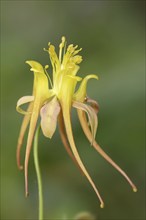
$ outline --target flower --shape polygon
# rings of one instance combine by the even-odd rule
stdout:
[[[77,75],[82,58],[78,53],[82,50],[70,43],[66,50],[66,40],[64,36],[59,46],[59,55],[58,57],[55,51],[55,47],[50,43],[48,45],[48,49],[43,49],[49,53],[53,71],[52,76],[52,81],[50,75],[47,71],[48,66],[43,67],[41,64],[35,61],[27,61],[25,62],[31,66],[30,70],[34,72],[34,79],[33,92],[31,96],[24,96],[18,100],[16,108],[18,112],[24,114],[24,118],[22,123],[17,146],[17,164],[20,170],[23,168],[20,161],[20,152],[23,140],[27,127],[29,126],[25,157],[24,169],[25,175],[25,188],[26,196],[28,193],[28,165],[30,153],[38,119],[40,114],[41,120],[41,126],[43,135],[51,139],[56,129],[57,121],[58,121],[61,139],[69,155],[78,166],[81,171],[86,177],[92,186],[100,201],[102,208],[104,205],[103,201],[95,185],[87,171],[78,153],[75,143],[72,130],[71,119],[71,108],[73,107],[77,109],[79,121],[80,121],[82,128],[87,138],[93,147],[114,167],[125,177],[132,187],[135,192],[136,188],[135,186],[124,171],[102,150],[95,140],[96,133],[98,122],[97,118],[98,108],[98,103],[94,100],[90,99],[87,95],[86,89],[88,80],[93,78],[98,79],[97,75],[88,75],[83,79]],[[20,106],[27,103],[29,103],[27,111],[24,111]],[[75,91],[77,83],[81,81],[79,88]]]

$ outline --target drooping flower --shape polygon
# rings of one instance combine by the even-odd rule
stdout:
[[[57,122],[58,120],[60,135],[63,143],[69,155],[89,181],[100,201],[102,208],[104,205],[103,201],[95,185],[85,167],[80,157],[76,147],[72,130],[71,117],[71,108],[73,107],[77,109],[79,120],[83,130],[87,138],[93,147],[116,169],[123,175],[132,187],[134,192],[137,190],[135,186],[127,175],[100,147],[95,140],[96,133],[98,122],[97,114],[98,112],[98,103],[94,100],[90,99],[87,95],[86,89],[88,80],[93,78],[98,79],[97,75],[88,75],[83,79],[77,75],[82,58],[78,53],[82,50],[77,48],[79,46],[69,45],[66,50],[66,41],[65,37],[62,37],[62,41],[59,46],[59,55],[58,57],[55,51],[55,47],[50,43],[48,45],[48,49],[43,49],[49,53],[52,66],[52,81],[51,76],[47,71],[48,66],[43,67],[41,64],[35,61],[27,61],[26,63],[32,66],[30,70],[34,72],[34,79],[33,92],[31,96],[24,96],[18,100],[16,110],[25,115],[22,123],[17,146],[17,162],[19,169],[23,168],[20,161],[20,152],[26,130],[29,125],[29,127],[24,164],[25,180],[25,188],[26,196],[28,193],[28,165],[30,153],[38,119],[40,114],[41,120],[41,126],[43,135],[51,139],[56,129]],[[29,103],[27,111],[24,111],[20,106],[27,103]],[[79,88],[75,90],[78,82],[81,82]]]

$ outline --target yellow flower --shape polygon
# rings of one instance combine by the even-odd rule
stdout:
[[[25,96],[19,99],[16,106],[17,111],[25,115],[22,124],[18,140],[17,151],[17,162],[19,169],[23,168],[20,162],[20,151],[25,133],[29,124],[29,128],[26,149],[24,169],[25,173],[25,188],[26,196],[28,193],[28,163],[32,144],[37,122],[39,115],[41,116],[41,126],[43,133],[46,137],[51,138],[56,130],[57,119],[58,120],[59,128],[62,141],[69,155],[78,166],[81,171],[86,177],[92,186],[100,201],[102,208],[104,205],[103,201],[95,185],[87,171],[78,153],[75,143],[72,130],[71,119],[71,108],[73,107],[77,109],[79,120],[86,136],[93,147],[111,164],[125,177],[132,187],[135,192],[136,188],[135,186],[123,170],[102,150],[95,140],[96,133],[98,122],[97,117],[98,109],[98,105],[96,101],[89,98],[86,92],[87,81],[92,78],[97,79],[99,78],[95,75],[88,75],[84,78],[76,76],[79,69],[79,65],[83,58],[78,53],[82,50],[77,48],[79,46],[69,45],[66,50],[66,42],[65,37],[62,37],[62,41],[59,46],[59,55],[58,57],[55,51],[55,47],[49,43],[48,46],[48,50],[43,49],[49,53],[53,71],[52,76],[52,81],[50,75],[47,71],[48,66],[42,67],[42,65],[35,61],[26,61],[31,66],[30,70],[34,72],[34,79],[33,92],[32,96]],[[27,103],[30,103],[26,112],[20,106]],[[80,85],[77,91],[75,92],[76,84],[81,81]]]

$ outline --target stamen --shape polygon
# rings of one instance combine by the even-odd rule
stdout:
[[[45,66],[46,71],[49,67],[49,65],[45,65]]]
[[[49,80],[51,87],[52,89],[53,87],[53,85],[50,77],[48,72],[47,71],[48,67],[49,69],[49,65],[46,65],[45,68],[45,72]]]
[[[50,45],[48,50],[50,57],[50,58],[52,65],[53,69],[55,72],[55,73],[59,72],[60,68],[60,62],[57,55],[55,51],[55,47],[52,45]]]
[[[64,45],[63,56],[63,58],[66,52],[67,41],[65,41]]]
[[[62,41],[59,46],[60,50],[59,51],[59,60],[61,64],[62,52],[63,47],[64,49],[65,43],[65,37],[63,35],[62,40]]]
[[[77,55],[73,57],[72,56],[71,60],[74,64],[78,64],[82,62],[82,57],[83,56]]]
[[[82,49],[82,48],[79,49],[74,51],[73,55],[75,55],[79,53]]]
[[[48,52],[48,49],[44,48],[42,49],[46,52]]]

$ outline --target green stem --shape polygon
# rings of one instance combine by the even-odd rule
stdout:
[[[40,128],[40,126],[38,126],[38,127],[35,134],[34,141],[34,149],[33,153],[34,159],[35,168],[37,177],[38,186],[38,190],[39,204],[39,220],[43,220],[43,197],[42,186],[42,182],[40,170],[39,164],[38,153],[38,139]]]

